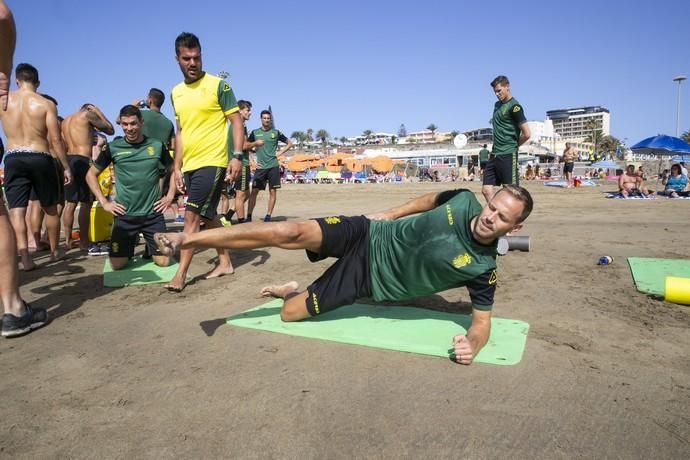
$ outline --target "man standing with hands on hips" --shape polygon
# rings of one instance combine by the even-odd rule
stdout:
[[[508,185],[519,185],[518,166],[518,148],[530,138],[531,134],[522,106],[512,95],[509,81],[506,76],[501,75],[492,80],[491,85],[498,100],[495,104],[492,118],[493,138],[492,153],[495,157],[489,159],[484,170],[482,193],[487,203],[491,200],[495,192],[495,186]]]
[[[277,191],[281,186],[279,158],[294,145],[283,133],[273,127],[272,115],[270,111],[264,109],[261,113],[261,127],[252,131],[247,141],[257,146],[257,168],[254,177],[252,190],[249,199],[247,221],[250,221],[259,191],[269,186],[269,197],[267,213],[263,221],[270,222],[277,198]],[[279,141],[286,144],[280,151],[276,152]]]
[[[174,175],[177,188],[181,191],[186,190],[188,197],[185,211],[183,232],[187,234],[199,232],[201,220],[205,222],[207,228],[221,227],[217,211],[221,191],[225,181],[233,181],[241,170],[244,135],[243,124],[233,90],[224,80],[203,71],[200,41],[194,34],[183,32],[175,40],[176,59],[185,80],[173,88],[171,98],[175,113],[176,123]],[[173,279],[164,288],[179,293],[184,289],[187,274],[193,255],[193,249],[181,251],[179,267]],[[234,273],[229,254],[225,249],[218,248],[218,265],[206,275],[207,279]],[[227,124],[228,120],[232,124],[233,136],[235,142],[232,159],[228,161],[228,141]]]

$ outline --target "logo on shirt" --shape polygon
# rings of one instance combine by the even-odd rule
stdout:
[[[519,112],[521,110],[519,105],[515,105],[517,106],[514,106],[512,111],[515,113]]]
[[[492,270],[488,282],[491,285],[496,284],[497,280],[497,277],[496,270]]]
[[[114,158],[115,157],[126,155],[132,154],[132,152],[130,151],[122,151],[114,154]]]
[[[119,244],[116,242],[112,242],[111,244],[111,248],[113,253],[118,253],[119,251]]]
[[[152,146],[148,146],[146,150],[149,156],[153,156],[154,154],[154,148]]]
[[[223,93],[224,92],[230,91],[231,88],[230,87],[227,83],[224,83],[223,89]]]
[[[446,209],[447,217],[448,221],[451,226],[454,224],[453,216],[452,215],[451,206],[448,204],[446,204]]]
[[[472,263],[472,258],[468,253],[464,253],[466,254],[459,255],[453,259],[452,263],[454,267],[458,269],[464,267]]]
[[[341,221],[339,217],[326,217],[324,220],[325,223],[330,225],[339,224]]]
[[[271,133],[271,139],[275,139],[276,138],[276,134],[275,133]]]

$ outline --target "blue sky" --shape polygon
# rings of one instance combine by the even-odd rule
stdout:
[[[259,126],[258,111],[272,105],[277,127],[288,135],[293,131],[324,128],[334,137],[359,135],[365,130],[395,132],[403,122],[408,131],[422,130],[432,122],[442,131],[461,131],[487,126],[495,98],[488,83],[499,73],[510,77],[514,96],[522,103],[529,120],[544,120],[546,110],[587,105],[603,105],[611,111],[611,134],[631,144],[656,133],[675,134],[677,85],[671,79],[680,73],[690,77],[690,9],[683,1],[660,0],[635,6],[629,1],[522,2],[412,1],[306,1],[220,2],[216,1],[102,2],[79,0],[8,0],[19,29],[15,63],[30,62],[39,68],[43,91],[58,99],[60,115],[67,116],[88,101],[100,106],[112,121],[121,106],[145,95],[152,85],[167,93],[182,78],[174,58],[174,38],[182,31],[194,32],[201,38],[205,70],[214,73],[225,69],[238,98],[252,100],[256,112],[248,126]],[[690,80],[681,89],[681,132],[690,130]],[[167,100],[163,112],[172,117],[171,106]]]

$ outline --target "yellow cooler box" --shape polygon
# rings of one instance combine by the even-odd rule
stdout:
[[[95,201],[92,206],[90,214],[89,239],[92,243],[106,241],[110,240],[114,216],[102,208],[99,202]]]

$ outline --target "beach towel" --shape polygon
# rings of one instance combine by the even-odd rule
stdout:
[[[647,197],[640,195],[629,196],[626,198],[621,195],[620,192],[605,192],[605,197],[608,198],[615,199],[638,200],[651,200],[656,198],[657,197],[653,194],[649,194],[651,196]]]
[[[456,335],[465,334],[471,323],[471,316],[403,306],[386,306],[357,304],[345,306],[317,317],[297,322],[288,323],[281,321],[279,315],[282,299],[277,299],[227,319],[227,323],[234,326],[256,329],[296,336],[337,342],[448,358],[452,350],[452,338]],[[521,361],[529,328],[526,322],[492,317],[491,335],[487,344],[473,361],[501,365],[513,365]]]
[[[567,188],[569,182],[565,181],[550,181],[548,182],[544,182],[544,185],[547,186],[556,187]],[[597,184],[592,181],[588,180],[585,180],[581,182],[581,186],[596,186]]]
[[[104,266],[104,287],[119,287],[160,283],[165,283],[171,281],[177,270],[178,264],[176,263],[167,267],[159,267],[151,260],[145,260],[138,256],[131,259],[128,265],[124,268],[116,271],[112,269],[109,259],[107,257]]]
[[[668,259],[630,257],[627,259],[634,282],[638,291],[651,295],[663,297],[665,288],[665,280],[667,276],[686,278],[690,278],[690,260],[686,259]]]

